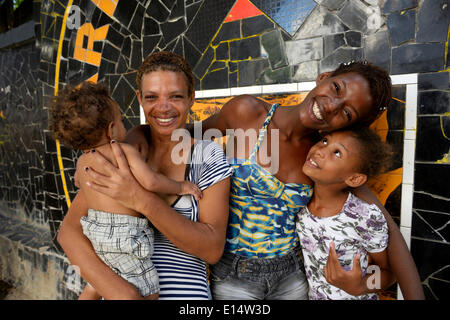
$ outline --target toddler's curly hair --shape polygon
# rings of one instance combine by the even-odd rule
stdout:
[[[360,167],[359,172],[367,175],[368,179],[385,172],[390,166],[392,162],[393,151],[390,145],[382,141],[379,135],[372,130],[366,127],[360,128],[353,128],[349,130],[341,130],[350,132],[351,136],[357,140],[359,147]]]
[[[53,134],[53,138],[60,140],[61,143],[72,148],[82,150],[90,149],[99,143],[110,122],[114,120],[113,101],[110,95],[108,87],[101,83],[96,84],[86,81],[77,86],[73,85],[68,85],[59,92],[58,96],[53,99],[49,106],[49,129]]]

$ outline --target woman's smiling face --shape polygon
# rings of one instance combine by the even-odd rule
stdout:
[[[331,131],[346,127],[366,117],[373,106],[373,104],[368,81],[362,76],[354,72],[350,72],[331,77],[327,74],[318,78],[317,85],[307,96],[303,102],[300,111],[300,120],[303,125],[314,130],[318,130]]]
[[[162,135],[170,135],[176,129],[185,127],[189,109],[192,105],[194,101],[194,95],[189,95],[187,78],[182,72],[178,72],[158,70],[147,73],[142,76],[141,87],[141,91],[137,92],[138,99],[144,111],[146,119],[151,128]]]

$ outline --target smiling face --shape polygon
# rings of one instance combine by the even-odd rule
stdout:
[[[302,103],[302,107],[300,110],[300,122],[306,127],[315,130],[333,131],[342,128],[346,127],[365,118],[369,113],[373,104],[368,81],[362,76],[354,72],[350,72],[331,77],[329,73],[323,74],[318,78],[316,87],[310,92]]]
[[[194,101],[194,95],[189,95],[187,78],[182,72],[178,72],[158,70],[143,74],[141,82],[141,91],[137,91],[138,100],[144,110],[146,119],[152,130],[162,135],[170,135],[176,128],[184,128],[187,118],[189,109],[192,105]]]
[[[347,185],[354,187],[359,186],[354,184],[354,181],[348,181],[358,176],[366,176],[359,173],[360,164],[362,160],[359,155],[359,151],[360,147],[358,141],[347,131],[339,131],[327,135],[319,142],[314,145],[310,150],[308,154],[307,159],[303,166],[303,172],[307,175],[317,184],[327,185],[336,184],[341,184],[345,187]],[[365,182],[365,177],[363,181],[356,181],[360,185]]]

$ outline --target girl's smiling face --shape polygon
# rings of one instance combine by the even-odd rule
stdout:
[[[351,72],[330,77],[330,73],[321,74],[316,81],[317,85],[307,96],[302,104],[303,106],[300,111],[300,120],[304,126],[308,127],[314,130],[332,131],[349,126],[354,123],[366,117],[373,106],[373,100],[371,96],[369,84],[365,78],[357,73]]]
[[[306,161],[303,166],[303,172],[307,175],[317,184],[345,184],[348,178],[355,174],[359,174],[358,172],[360,167],[361,161],[359,154],[359,145],[357,140],[347,131],[339,131],[327,135],[310,149]]]

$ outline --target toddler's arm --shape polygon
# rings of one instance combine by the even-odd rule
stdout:
[[[153,192],[167,194],[175,194],[180,195],[191,194],[198,200],[200,200],[202,196],[201,190],[194,184],[188,181],[179,182],[171,179],[150,169],[149,167],[137,150],[128,144],[121,144],[122,149],[124,152],[130,167],[131,171],[139,183],[146,189]]]

